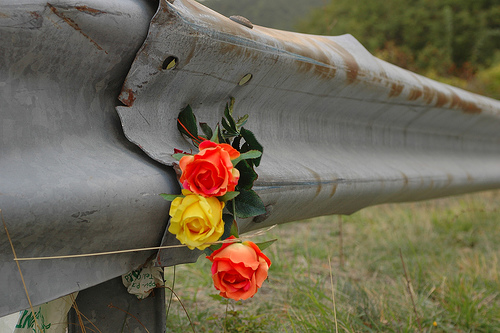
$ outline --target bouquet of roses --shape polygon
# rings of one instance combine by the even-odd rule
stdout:
[[[173,157],[180,162],[175,168],[183,188],[181,195],[161,194],[166,200],[172,201],[169,213],[171,217],[168,231],[176,235],[177,239],[191,249],[197,248],[209,252],[207,257],[212,263],[212,276],[215,288],[219,290],[221,296],[237,300],[251,298],[262,285],[267,276],[271,261],[261,250],[273,242],[268,242],[258,245],[249,241],[239,242],[237,218],[248,218],[266,213],[263,202],[252,188],[257,176],[254,168],[259,166],[264,147],[256,139],[253,133],[243,127],[248,119],[248,114],[236,120],[233,117],[234,98],[226,106],[221,122],[213,130],[205,123],[198,123],[203,133],[198,135],[198,124],[192,110],[189,105],[178,114],[178,128],[181,133],[189,138],[199,150],[195,155],[176,150]]]

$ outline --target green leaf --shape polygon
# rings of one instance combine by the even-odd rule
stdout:
[[[249,116],[250,115],[246,114],[242,117],[238,118],[238,122],[237,120],[236,125],[237,129],[241,128],[247,121],[249,117]]]
[[[172,157],[178,161],[180,161],[181,158],[185,156],[193,156],[189,154],[179,153],[175,153],[177,154],[173,154]]]
[[[232,97],[230,99],[228,110],[229,108],[229,114],[232,116],[234,109],[235,99],[236,98]]]
[[[261,251],[267,248],[272,245],[276,240],[277,242],[277,239],[272,239],[274,240],[264,241],[266,242],[255,243],[259,248]]]
[[[233,220],[233,222],[230,229],[230,235],[235,237],[238,238],[239,238],[238,226],[237,225],[236,220]]]
[[[232,143],[232,147],[239,151],[240,149],[241,136],[236,136],[238,137],[235,137]]]
[[[177,127],[180,132],[186,135],[191,138],[195,142],[199,142],[197,125],[196,118],[194,114],[190,105],[188,105],[178,114],[178,120]]]
[[[236,209],[235,200],[230,200],[232,201],[228,202],[228,210],[230,210],[231,214],[234,216],[236,216]]]
[[[209,296],[213,299],[217,301],[220,301],[221,303],[225,303],[227,299],[223,297],[218,294],[210,294]]]
[[[251,150],[240,154],[240,156],[232,161],[233,165],[236,166],[240,161],[245,160],[251,159],[255,159],[259,158],[262,154],[262,152],[257,150]]]
[[[239,195],[234,199],[235,205],[236,216],[240,218],[247,218],[263,214],[266,212],[265,207],[261,199],[254,190],[241,190]]]
[[[217,197],[218,200],[219,198],[219,201],[225,202],[229,201],[233,199],[239,195],[239,192],[237,191],[233,191],[231,192],[227,192],[225,195]]]
[[[210,139],[213,135],[212,129],[210,127],[207,123],[204,123],[200,122],[199,124],[207,139]]]
[[[175,200],[175,199],[180,197],[181,198],[186,197],[183,195],[179,195],[167,194],[163,193],[158,195],[162,196],[161,197],[168,201],[172,201]]]
[[[232,116],[232,107],[231,105],[231,110],[228,104],[226,104],[224,115],[226,118],[228,122],[229,127],[232,132],[236,132],[237,134],[237,130],[235,122]],[[232,99],[233,104],[234,106],[234,99]],[[224,118],[223,119],[224,121]]]
[[[222,118],[222,125],[224,129],[225,129],[227,133],[224,133],[225,136],[230,137],[231,137],[235,136],[240,135],[234,131],[231,127],[229,123],[227,122],[225,118]]]
[[[211,138],[210,137],[210,141],[217,143],[221,142],[219,141],[220,131],[220,126],[218,123],[213,134]]]
[[[221,131],[219,127],[219,131],[217,131],[218,138],[217,143],[225,143],[225,138],[222,134],[222,129]]]
[[[250,190],[253,186],[253,184],[258,177],[257,173],[255,171],[251,165],[246,161],[242,161],[237,164],[236,168],[238,169],[240,173],[240,177],[238,183],[238,189]]]
[[[234,221],[234,216],[231,214],[223,214],[224,228],[224,232],[220,239],[223,240],[224,240],[230,237],[231,236],[231,232],[232,226],[235,220]]]
[[[240,131],[240,133],[245,140],[246,141],[241,150],[243,152],[245,152],[251,150],[257,150],[263,153],[263,147],[257,140],[252,132],[242,127]],[[252,161],[255,166],[259,166],[261,159],[261,157],[260,157]]]

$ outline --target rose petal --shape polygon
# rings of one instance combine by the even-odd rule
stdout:
[[[224,224],[222,220],[222,210],[224,205],[219,202],[217,198],[205,198],[187,191],[183,190],[183,194],[187,195],[182,198],[175,198],[171,207],[170,212],[171,218],[168,231],[175,234],[177,239],[183,244],[187,245],[191,249],[196,247],[202,250],[209,246],[209,244],[204,244],[217,241],[223,233],[224,229]]]
[[[203,150],[207,148],[216,147],[217,145],[218,144],[209,140],[204,140],[206,141],[201,142],[198,149]]]
[[[251,268],[255,270],[259,266],[258,258],[255,252],[252,248],[242,244],[243,243],[235,243],[223,249],[214,257],[225,257],[230,259],[234,264],[242,263],[246,266]]]
[[[260,288],[265,280],[267,279],[268,275],[268,270],[269,268],[266,261],[262,261],[259,267],[256,271],[255,273],[256,285]]]
[[[239,172],[232,166],[231,158],[235,158],[239,156],[239,152],[227,144],[217,144],[207,140],[200,144],[200,152],[193,156],[187,156],[180,164],[182,172],[180,180],[184,188],[191,190],[195,193],[206,197],[223,195],[229,191],[234,191],[239,179]]]
[[[219,144],[220,147],[226,152],[227,152],[230,157],[231,160],[234,159],[238,158],[240,156],[240,152],[231,146],[231,145],[222,143],[224,144]]]

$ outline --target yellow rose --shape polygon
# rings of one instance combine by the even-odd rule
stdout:
[[[172,201],[169,213],[171,217],[170,224],[168,231],[176,235],[176,237],[181,243],[186,245],[191,249],[197,248],[202,250],[209,246],[209,244],[203,245],[205,243],[217,242],[224,232],[224,223],[222,219],[222,212],[224,207],[224,203],[219,201],[216,197],[205,197],[194,194],[187,190],[182,190],[184,197],[178,197]]]

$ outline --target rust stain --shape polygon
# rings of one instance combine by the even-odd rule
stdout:
[[[85,5],[81,5],[83,6],[75,6],[75,8],[79,11],[84,12],[89,14],[94,15],[106,14],[107,12],[92,8]]]
[[[0,18],[9,18],[10,16],[4,13],[0,12]]]
[[[465,101],[458,96],[455,92],[451,91],[451,107],[459,108],[460,109],[465,113],[473,114],[477,114],[481,113],[482,110],[474,103],[469,101]]]
[[[283,42],[280,46],[285,50],[291,53],[315,60],[317,63],[304,60],[297,60],[298,68],[300,71],[312,73],[322,78],[329,79],[335,77],[337,70],[336,64],[332,63],[328,52],[322,51],[324,40],[321,40],[322,43],[318,44],[314,38],[307,39],[306,43],[292,33],[256,26],[251,30],[223,16],[216,17],[218,26],[222,32],[231,34],[260,42],[254,33],[261,33],[270,37],[275,38]],[[244,57],[247,59],[253,59],[258,62],[262,61],[262,55],[265,51],[260,51],[247,47],[230,43],[221,43],[218,52],[227,56],[227,52],[239,57]],[[346,69],[347,79],[349,83],[355,81],[358,75],[359,67],[355,59],[348,51],[338,44],[331,46],[335,52],[341,55],[344,61]],[[187,10],[201,17],[209,14],[213,16],[213,12],[208,13],[206,8],[195,2],[185,2]],[[161,1],[160,7],[161,11],[170,15],[168,5],[165,1]],[[153,19],[154,22],[163,23],[164,19],[159,20],[160,15],[156,15]],[[310,44],[317,45],[312,53]]]
[[[468,101],[461,101],[463,102],[459,105],[460,109],[462,109],[464,113],[473,114],[478,114],[482,112],[481,108],[478,107],[475,103]]]
[[[231,53],[237,56],[240,56],[244,51],[243,52],[243,47],[238,47],[237,45],[230,43],[221,43],[218,50],[217,51],[221,54],[223,54],[227,56],[228,53]]]
[[[423,93],[422,90],[418,89],[412,88],[408,97],[408,100],[412,101],[416,100],[421,97]]]
[[[437,100],[433,103],[437,107],[442,107],[448,104],[450,108],[453,108],[461,110],[465,113],[470,114],[478,114],[482,112],[482,109],[475,103],[471,101],[467,101],[461,98],[452,90],[448,93],[442,92],[428,86],[424,86],[422,92],[420,89],[414,88],[410,91],[409,100],[415,100],[419,98],[423,95],[423,100],[428,104],[432,104],[435,98]]]
[[[59,11],[54,6],[49,3],[47,3],[47,5],[54,14],[60,18],[70,26],[81,34],[86,38],[99,50],[103,50],[107,55],[108,53],[89,36],[83,32],[76,22]]]
[[[360,70],[359,65],[352,54],[351,54],[344,48],[340,45],[336,43],[334,43],[334,49],[340,54],[343,59],[346,66],[346,68],[347,82],[350,84],[356,81],[358,75]]]
[[[392,83],[391,86],[391,90],[388,96],[389,97],[395,97],[399,96],[402,92],[404,87],[405,86],[399,83]]]
[[[161,25],[169,25],[174,24],[175,20],[179,18],[171,12],[169,9],[167,1],[159,1],[159,4],[160,8],[158,11],[158,14],[160,10],[164,13],[159,15],[154,15],[151,22],[153,25],[153,23]],[[168,1],[172,3],[174,2],[172,1]]]
[[[433,99],[434,99],[435,91],[429,87],[428,86],[424,86],[423,89],[423,97],[426,103],[428,104],[432,103]]]
[[[458,107],[462,102],[462,100],[457,94],[452,91],[451,94],[451,107],[454,108]]]
[[[472,114],[478,114],[482,112],[482,109],[472,102],[467,102],[463,105],[462,109],[465,113]]]
[[[305,167],[306,169],[312,173],[314,177],[318,184],[317,187],[315,197],[316,197],[320,194],[322,187],[321,182],[321,178],[319,174],[315,171],[309,168]]]
[[[449,102],[448,98],[444,93],[440,91],[436,91],[437,96],[437,100],[435,106],[437,107],[441,107],[445,105]]]
[[[335,194],[337,190],[338,185],[336,182],[334,185],[333,183],[333,187],[332,190],[330,194],[330,198],[332,198]]]
[[[136,98],[132,90],[133,89],[128,89],[122,92],[123,93],[128,94],[128,97],[120,100],[126,105],[126,106],[131,107],[136,99]]]
[[[179,59],[179,62],[182,62],[182,66],[184,66],[188,64],[194,56],[195,54],[196,49],[196,45],[198,45],[198,43],[193,43],[193,45],[189,53],[186,57],[185,59]]]
[[[304,61],[298,60],[297,61],[298,65],[298,70],[302,72],[309,72],[313,70],[314,66],[312,63]]]
[[[313,66],[314,70],[314,73],[319,76],[326,79],[331,79],[335,77],[336,73],[336,68],[331,66],[325,65],[318,65],[314,64]]]
[[[244,26],[229,19],[229,18],[217,13],[216,12],[217,25],[225,32],[226,32],[248,38],[252,38],[251,30]],[[214,12],[207,10],[207,8],[195,1],[186,1],[182,3],[190,13],[194,15],[199,17],[214,16]],[[167,10],[163,9],[164,13],[168,11],[168,7]],[[165,1],[160,1],[165,3],[165,7],[167,6]],[[174,1],[170,1],[168,2],[174,3]]]
[[[330,57],[323,50],[322,45],[318,44],[315,39],[308,40],[308,42],[315,46],[315,50],[314,54],[305,54],[308,52],[304,52],[304,49],[296,47],[297,48],[290,49],[291,52],[303,55],[316,60],[320,63],[319,64],[311,63],[307,64],[307,65],[303,62],[306,68],[309,67],[307,71],[313,71],[314,75],[316,75],[323,79],[331,79],[335,77],[337,70],[336,66],[331,61]]]
[[[400,172],[403,177],[404,183],[404,187],[407,187],[409,182],[409,178],[408,177],[404,172]]]

